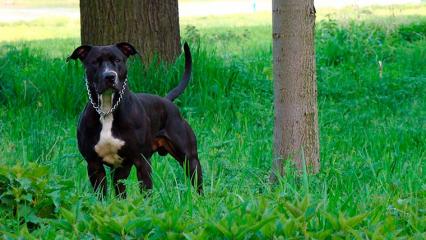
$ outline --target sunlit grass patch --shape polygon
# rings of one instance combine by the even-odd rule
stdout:
[[[416,5],[375,6],[359,8],[355,7],[347,7],[340,9],[331,9],[323,8],[317,9],[317,22],[329,19],[334,19],[341,23],[349,23],[352,21],[361,21],[387,27],[388,29],[392,29],[402,24],[407,24],[426,18],[426,4],[420,4]],[[79,21],[65,18],[49,17],[27,22],[7,23],[0,23],[0,41],[9,41],[38,40],[56,38],[79,38],[80,34],[80,30]],[[238,31],[244,31],[244,28],[251,28],[259,27],[263,29],[271,28],[272,18],[271,12],[258,12],[247,14],[237,14],[218,16],[190,17],[180,17],[181,29],[185,29],[189,26],[193,26],[199,29],[206,29],[205,33],[218,34],[223,34],[227,32],[220,31],[221,28],[231,28],[231,32]]]
[[[36,40],[53,39],[51,38],[59,39],[70,38],[75,37],[75,38],[79,37],[80,30],[79,21],[65,18],[52,17],[54,18],[43,18],[33,21],[28,22],[6,23],[0,23],[0,42],[4,41],[11,42],[25,40]]]

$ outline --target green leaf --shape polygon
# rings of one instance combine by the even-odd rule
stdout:
[[[72,232],[73,230],[72,225],[67,221],[63,219],[61,219],[53,221],[50,223],[59,229],[61,229],[65,231]]]
[[[116,233],[121,234],[122,228],[122,227],[115,219],[111,219],[111,221],[109,221],[108,227]]]
[[[309,199],[308,195],[306,195],[300,204],[299,209],[303,212],[305,212],[309,205]]]
[[[217,229],[218,230],[226,237],[232,237],[232,232],[231,232],[225,227],[218,223],[214,223],[213,221],[210,221],[210,225]]]
[[[125,228],[126,232],[130,232],[134,230],[135,228],[139,227],[145,230],[144,231],[144,232],[148,232],[147,230],[151,227],[150,220],[149,218],[138,218],[133,220],[132,220],[128,222],[125,226]]]
[[[349,227],[353,228],[355,227],[363,221],[369,214],[370,213],[362,213],[364,214],[360,214],[356,216],[352,217],[348,219],[346,219],[346,223]]]
[[[332,226],[335,230],[339,229],[339,223],[335,216],[332,215],[324,211],[321,211],[321,213]]]
[[[61,195],[59,190],[55,191],[54,191],[48,194],[51,198],[54,205],[57,210],[60,206],[61,200]]]
[[[20,232],[19,232],[22,238],[23,237],[25,239],[31,240],[35,239],[33,240],[38,239],[31,235],[26,225],[24,225],[20,230]]]
[[[293,219],[289,219],[288,222],[287,220],[284,226],[284,232],[286,235],[287,236],[292,236],[293,234],[296,230],[296,224],[294,220]]]
[[[347,223],[347,221],[344,216],[343,213],[339,212],[338,220],[340,227],[341,228],[346,230],[351,228],[350,227]]]
[[[303,213],[302,211],[290,203],[288,202],[284,202],[284,204],[286,208],[293,216],[297,218],[298,217],[302,215]]]
[[[308,234],[311,238],[321,240],[328,238],[332,233],[333,231],[330,229],[329,229],[316,233],[310,233]]]
[[[75,218],[74,214],[70,211],[64,208],[62,208],[61,211],[61,216],[63,216],[67,222],[69,222],[72,226],[75,222]]]
[[[315,215],[316,211],[316,207],[314,206],[310,206],[312,207],[308,207],[308,208],[305,212],[304,216],[306,220],[306,221],[310,221]]]
[[[353,235],[355,239],[360,240],[362,240],[362,238],[358,232],[356,230],[352,229],[348,229],[348,233],[349,232]]]
[[[254,232],[258,230],[263,227],[263,226],[276,219],[276,218],[277,217],[274,216],[264,219],[263,220],[244,230],[237,234],[236,238],[239,239],[243,239],[246,234],[250,232]]]

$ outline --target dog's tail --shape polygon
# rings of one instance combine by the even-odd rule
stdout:
[[[184,45],[185,63],[185,68],[182,79],[178,85],[167,94],[166,98],[171,101],[175,99],[180,95],[181,95],[187,86],[191,77],[192,67],[192,58],[190,50],[188,45],[185,41]]]

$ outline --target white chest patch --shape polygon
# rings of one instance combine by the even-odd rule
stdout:
[[[100,137],[98,142],[94,148],[99,157],[103,158],[103,161],[112,165],[115,167],[121,166],[123,159],[118,155],[118,151],[121,149],[125,142],[120,139],[116,138],[112,135],[112,131],[113,115],[112,113],[99,119],[102,125],[102,129],[100,133]],[[100,97],[101,101],[101,111],[107,112],[111,108],[112,104],[113,94],[104,94]]]

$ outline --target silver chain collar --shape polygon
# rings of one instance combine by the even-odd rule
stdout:
[[[101,117],[105,117],[115,111],[122,99],[123,98],[125,89],[127,85],[127,77],[125,80],[122,88],[119,92],[119,97],[117,101],[113,106],[108,112],[104,112],[100,109],[99,98],[98,96],[98,104],[95,104],[91,96],[91,93],[89,88],[89,84],[87,79],[85,76],[85,81],[89,99],[93,107],[96,111]]]

